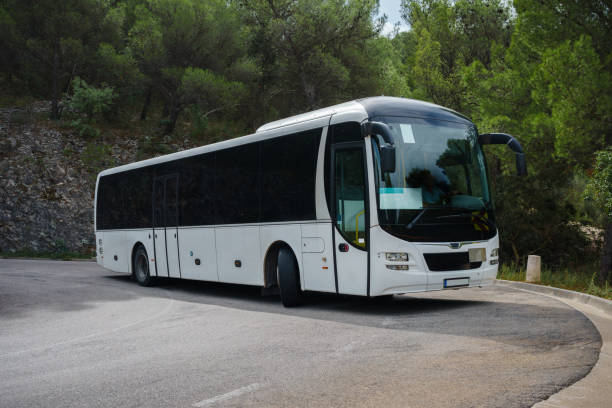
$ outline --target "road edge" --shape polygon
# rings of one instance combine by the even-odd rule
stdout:
[[[587,375],[573,384],[548,397],[548,398],[533,405],[534,408],[584,408],[609,407],[611,396],[604,390],[609,390],[609,379],[612,375],[612,302],[607,300],[590,295],[563,289],[521,282],[500,280],[495,280],[494,285],[502,287],[508,287],[557,299],[580,312],[588,318],[599,332],[602,340],[602,344],[598,360]]]
[[[48,258],[42,258],[22,257],[0,256],[0,259],[19,260],[25,260],[36,261],[41,260],[54,261],[58,261],[73,262],[71,261],[80,262],[96,262],[97,258],[96,257],[88,258],[72,258],[68,259]]]
[[[583,304],[592,306],[612,317],[612,301],[595,296],[579,292],[554,287],[515,281],[496,279],[494,282],[495,285],[508,286],[519,288],[552,296],[565,299]]]

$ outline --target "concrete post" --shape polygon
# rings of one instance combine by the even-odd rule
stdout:
[[[526,273],[526,282],[540,282],[541,278],[541,257],[536,255],[529,255],[528,258]]]

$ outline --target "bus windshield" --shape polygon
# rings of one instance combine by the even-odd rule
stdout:
[[[374,166],[378,169],[376,177],[377,202],[380,226],[393,234],[412,241],[460,241],[488,239],[494,235],[492,204],[488,186],[484,156],[479,144],[475,127],[459,123],[400,117],[376,118],[388,124],[393,134],[396,153],[396,167],[394,173],[380,173],[378,148],[383,141],[373,137]]]

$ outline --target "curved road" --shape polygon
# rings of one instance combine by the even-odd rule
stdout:
[[[90,262],[0,260],[0,407],[327,407],[380,406],[403,407],[528,407],[585,376],[597,360],[601,344],[600,335],[590,321],[579,312],[554,299],[498,287],[397,296],[390,301],[311,294],[306,305],[296,309],[283,309],[277,297],[260,297],[258,288],[198,282],[164,280],[153,288],[140,288],[126,276],[109,272]]]

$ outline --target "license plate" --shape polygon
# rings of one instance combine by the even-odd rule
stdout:
[[[469,278],[453,278],[451,279],[445,279],[444,282],[444,288],[461,287],[469,286]]]

